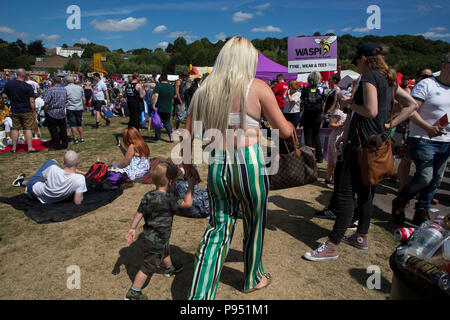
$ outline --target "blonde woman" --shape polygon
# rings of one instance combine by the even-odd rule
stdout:
[[[191,132],[193,121],[202,121],[204,129],[218,129],[224,138],[218,140],[210,156],[208,179],[208,187],[211,215],[210,222],[202,239],[196,257],[193,279],[188,299],[215,299],[220,275],[233,235],[239,205],[242,205],[244,213],[244,275],[243,292],[247,293],[267,287],[271,283],[270,275],[265,273],[262,262],[263,244],[269,186],[269,181],[265,171],[263,154],[259,146],[259,125],[262,114],[267,119],[274,129],[279,129],[280,138],[289,138],[293,133],[294,128],[284,117],[270,88],[265,82],[254,78],[258,60],[258,52],[248,39],[241,37],[233,37],[224,45],[217,58],[213,71],[196,91],[191,102],[191,111],[186,122],[186,129]],[[236,134],[236,129],[243,129],[247,134],[226,138],[227,129]],[[185,163],[186,176],[199,175],[192,166]]]

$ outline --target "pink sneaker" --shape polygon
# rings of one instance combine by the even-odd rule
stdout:
[[[316,250],[309,252],[305,253],[303,257],[308,260],[313,261],[317,261],[334,260],[338,259],[339,256],[338,249],[337,245],[329,241],[325,241],[327,242],[321,244]]]
[[[362,250],[367,250],[368,248],[368,244],[367,235],[361,234],[357,232],[356,232],[351,235],[343,238],[342,242],[355,247]]]

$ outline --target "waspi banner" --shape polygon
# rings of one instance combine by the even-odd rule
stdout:
[[[332,71],[337,70],[337,36],[318,36],[314,37],[290,38],[288,40],[288,73],[303,73],[315,71]]]

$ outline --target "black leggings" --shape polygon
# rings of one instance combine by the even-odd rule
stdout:
[[[361,179],[360,168],[358,163],[356,150],[352,149],[349,144],[345,150],[344,161],[340,175],[340,180],[336,192],[336,218],[334,226],[329,238],[333,243],[338,244],[344,236],[348,226],[350,225],[354,212],[354,194],[357,193],[359,213],[358,233],[367,234],[370,226],[370,222],[373,211],[373,198],[375,191],[375,186],[371,187],[364,185]]]
[[[68,147],[68,140],[66,124],[66,118],[61,119],[57,119],[53,118],[47,113],[45,114],[47,126],[51,137],[52,143],[52,147],[57,150],[64,149]]]
[[[315,149],[315,156],[318,161],[322,161],[323,159],[322,147],[320,139],[320,129],[322,122],[322,113],[313,111],[305,111],[303,115],[302,123],[303,123],[304,134],[305,140],[305,144]]]
[[[129,120],[128,127],[133,127],[137,129],[139,132],[140,127],[141,113],[139,106],[137,106],[129,105]]]

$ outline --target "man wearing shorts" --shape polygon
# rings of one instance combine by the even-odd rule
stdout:
[[[106,105],[108,105],[109,100],[109,96],[107,86],[101,78],[99,73],[94,73],[93,98],[93,107],[95,111],[96,115],[96,128],[100,128],[99,127],[100,118],[102,117],[105,119],[107,127],[110,123],[110,120],[105,117],[102,113],[101,109],[104,104],[106,99]]]
[[[36,120],[36,112],[33,88],[25,82],[26,73],[24,69],[20,68],[17,72],[17,78],[8,82],[5,86],[4,93],[7,95],[11,105],[11,117],[13,124],[11,131],[12,141],[12,147],[11,152],[15,153],[19,136],[19,130],[23,129],[25,131],[25,135],[28,147],[28,152],[30,153],[39,151],[32,147],[32,131],[34,128]]]
[[[66,76],[65,81],[66,85],[65,89],[67,93],[67,100],[66,104],[68,125],[71,129],[73,139],[73,144],[77,144],[80,142],[84,142],[82,124],[82,119],[83,109],[85,102],[84,91],[82,87],[74,84],[74,78],[71,76]],[[77,138],[77,131],[79,136],[79,141]]]

